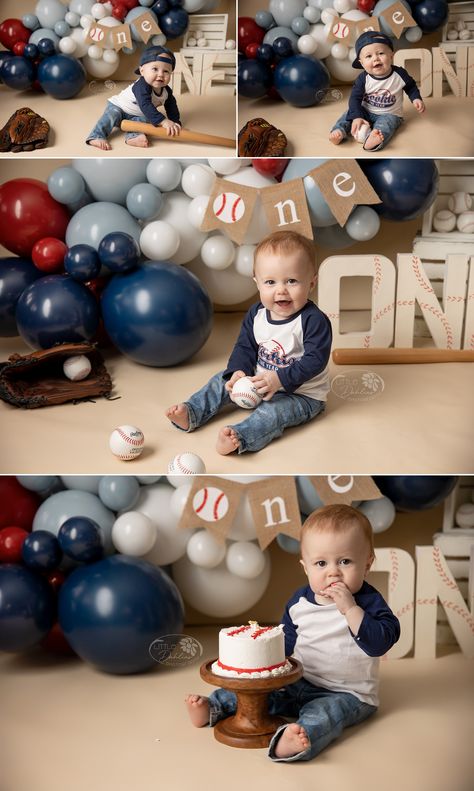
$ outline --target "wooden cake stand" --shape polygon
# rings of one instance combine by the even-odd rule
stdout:
[[[237,709],[235,715],[220,720],[214,727],[214,735],[217,740],[232,747],[247,748],[259,748],[268,746],[273,735],[279,726],[287,721],[281,717],[270,715],[268,711],[268,696],[271,691],[293,683],[302,677],[303,671],[301,663],[293,658],[288,658],[293,668],[289,673],[277,677],[257,679],[225,677],[214,674],[210,668],[215,660],[205,662],[201,665],[200,672],[202,679],[209,683],[233,691],[237,698]]]

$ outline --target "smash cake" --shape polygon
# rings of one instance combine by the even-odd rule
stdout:
[[[255,621],[251,621],[245,626],[222,628],[219,633],[219,657],[212,665],[211,670],[216,675],[241,678],[269,678],[287,674],[293,669],[285,654],[283,625],[262,627]]]

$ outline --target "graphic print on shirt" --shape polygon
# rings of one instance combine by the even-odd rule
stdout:
[[[271,338],[260,343],[258,347],[258,352],[257,365],[267,370],[277,371],[290,365],[295,361],[295,357],[288,357],[282,345],[277,341]]]
[[[373,93],[365,93],[363,100],[365,106],[371,111],[387,110],[395,105],[397,98],[389,89],[381,89],[371,92]]]

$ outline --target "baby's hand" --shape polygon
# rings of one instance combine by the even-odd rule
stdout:
[[[421,113],[425,112],[426,108],[424,102],[420,99],[416,99],[413,101],[413,105],[417,111],[417,112],[421,114]]]
[[[366,119],[361,118],[357,118],[353,120],[351,127],[351,136],[356,137],[359,130],[360,130],[361,126],[367,123]]]
[[[272,371],[267,371],[265,372],[261,372],[251,378],[251,380],[255,386],[259,395],[262,396],[263,401],[269,401],[281,387],[281,383],[276,372]]]
[[[230,379],[226,382],[225,386],[225,390],[230,393],[232,390],[235,383],[241,378],[247,376],[247,374],[240,370],[233,373]]]
[[[318,592],[322,595],[333,600],[341,614],[345,615],[347,611],[356,605],[353,595],[344,583],[341,581],[333,583],[323,590]]]
[[[167,136],[178,136],[181,130],[181,126],[177,123],[169,120],[170,119],[164,119],[160,125],[167,130]]]

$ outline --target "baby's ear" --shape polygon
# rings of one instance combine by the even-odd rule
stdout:
[[[307,575],[307,570],[304,561],[301,559],[300,558],[299,562],[303,568],[305,574]]]

